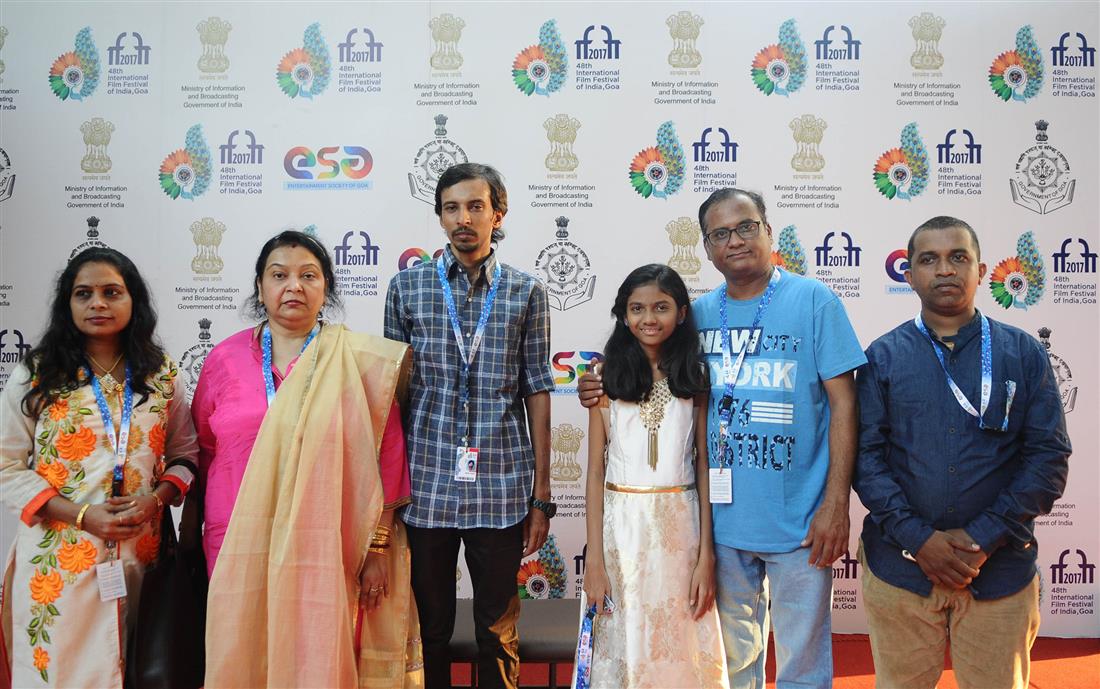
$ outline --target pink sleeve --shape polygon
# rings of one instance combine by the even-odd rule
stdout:
[[[216,438],[211,427],[210,418],[214,411],[215,405],[215,392],[212,388],[217,372],[217,366],[215,362],[207,362],[204,366],[199,378],[191,405],[191,413],[198,442],[198,466],[201,477],[205,480],[215,455],[216,447]]]
[[[411,489],[406,451],[406,447],[399,406],[395,399],[392,403],[382,438],[379,461],[384,495],[384,509],[392,509],[411,503]]]

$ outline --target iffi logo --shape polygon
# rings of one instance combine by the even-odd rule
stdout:
[[[833,239],[839,233],[831,231],[825,235],[822,245],[815,247],[816,265],[820,267],[859,267],[861,247],[855,245],[853,239],[849,233],[842,230],[839,234],[846,244],[842,247],[837,247],[834,255]],[[887,261],[887,272],[890,272],[890,262]]]
[[[938,164],[980,164],[982,146],[976,143],[972,132],[964,128],[961,132],[966,138],[966,143],[959,146],[966,150],[962,152],[955,152],[956,145],[953,139],[958,133],[958,129],[951,129],[947,133],[943,142],[936,145]]]
[[[1079,571],[1075,572],[1066,572],[1071,565],[1065,561],[1071,551],[1067,549],[1061,552],[1057,563],[1050,565],[1052,584],[1094,584],[1095,564],[1088,562],[1085,552],[1076,548],[1075,553],[1079,561],[1076,566]]]
[[[833,579],[846,579],[853,580],[857,578],[859,562],[856,558],[851,557],[850,552],[846,550],[844,556],[835,562],[837,566],[833,567]]]
[[[137,32],[129,32],[135,42],[132,53],[126,53],[123,43],[128,33],[123,31],[116,38],[115,44],[107,48],[108,64],[112,66],[131,65],[148,65],[151,50],[150,46],[144,44],[142,36]]]
[[[1079,55],[1067,55],[1071,47],[1066,46],[1066,42],[1071,36],[1071,32],[1066,32],[1061,35],[1058,45],[1051,48],[1052,62],[1054,67],[1080,66],[1085,67],[1095,67],[1095,48],[1089,46],[1085,36],[1081,32],[1074,33],[1079,44],[1077,48]]]
[[[578,351],[565,351],[555,353],[552,358],[552,367],[556,373],[554,379],[555,384],[561,386],[573,384],[578,378],[591,370],[592,366],[602,360],[603,356],[600,352]]]
[[[0,331],[0,364],[4,364],[15,363],[21,360],[27,351],[31,350],[31,345],[25,341],[22,331],[5,329]],[[14,342],[9,342],[9,334],[15,338]]]
[[[230,133],[225,144],[219,145],[220,161],[221,165],[254,164],[262,164],[264,145],[258,144],[254,133],[250,130],[244,130],[244,135],[248,137],[248,143],[240,145],[244,152],[237,152],[238,146],[236,138],[241,134],[241,130],[237,129]]]
[[[341,63],[381,62],[383,44],[376,41],[375,36],[372,30],[364,27],[362,31],[364,38],[360,43],[356,37],[360,30],[353,27],[347,34],[344,42],[338,44],[338,58]]]
[[[816,59],[820,61],[825,60],[859,60],[861,41],[855,40],[849,27],[842,25],[838,28],[844,33],[843,48],[831,48],[834,42],[831,36],[832,32],[837,29],[836,25],[830,25],[824,31],[822,38],[815,41]]]
[[[1066,238],[1062,243],[1059,251],[1053,254],[1053,273],[1097,273],[1097,253],[1090,250],[1089,244],[1082,238]],[[1080,254],[1070,254],[1069,247],[1075,240],[1081,247]],[[1071,260],[1071,256],[1080,258],[1080,260]]]
[[[373,244],[368,233],[364,231],[347,231],[344,236],[341,244],[334,247],[334,258],[336,266],[374,266],[378,264],[379,246]],[[359,246],[353,246],[350,241],[354,235],[359,235]]]
[[[709,138],[713,130],[710,126],[702,131],[700,139],[692,144],[694,162],[736,162],[738,143],[732,141],[729,133],[725,128],[719,127],[716,132],[722,136],[722,141],[714,144],[714,150],[709,150],[711,146]]]
[[[885,270],[890,279],[896,282],[902,283],[906,282],[904,275],[905,271],[909,270],[909,263],[907,249],[897,249],[888,255],[885,262]]]
[[[585,30],[581,38],[575,42],[577,60],[616,60],[620,58],[621,41],[613,37],[611,29],[605,25],[600,25],[599,29],[603,32],[603,48],[592,48],[594,41],[591,36],[592,32],[596,30],[596,25],[589,25]]]
[[[425,263],[430,262],[434,259],[439,257],[443,253],[443,249],[437,249],[433,254],[429,254],[421,248],[412,247],[402,252],[398,260],[398,270],[404,270]]]

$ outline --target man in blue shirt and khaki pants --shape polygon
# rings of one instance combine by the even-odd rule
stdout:
[[[919,314],[871,343],[857,378],[861,416],[860,445],[853,486],[869,512],[862,533],[863,592],[878,688],[932,689],[943,671],[945,648],[950,637],[953,666],[961,689],[992,687],[1026,689],[1029,675],[1029,652],[1039,629],[1037,558],[1034,519],[1050,510],[1065,488],[1071,449],[1059,394],[1047,355],[1039,343],[1020,329],[993,321],[976,310],[973,297],[986,271],[975,231],[963,220],[943,216],[930,219],[915,230],[907,245],[910,265],[904,276],[922,301]]]

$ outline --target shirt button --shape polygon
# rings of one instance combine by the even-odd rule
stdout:
[[[469,332],[467,332],[466,331],[465,335],[468,339],[471,336]]]
[[[952,465],[948,467],[948,472],[951,473],[955,473],[956,469],[955,466]]]
[[[950,507],[950,506],[946,508],[946,512],[949,513],[954,513],[955,509],[954,507]]]
[[[957,430],[953,427],[950,427],[949,429],[949,433],[954,434],[956,431]]]
[[[472,296],[468,296],[466,302],[467,300],[467,304],[468,303],[472,302]]]

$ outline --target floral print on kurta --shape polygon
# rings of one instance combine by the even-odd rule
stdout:
[[[3,393],[0,426],[0,477],[5,505],[23,517],[9,569],[12,579],[10,599],[3,602],[12,608],[12,629],[3,632],[11,637],[13,686],[122,686],[122,660],[128,617],[136,613],[136,600],[145,567],[155,559],[159,544],[159,525],[154,519],[138,536],[116,545],[114,555],[123,562],[128,596],[117,601],[100,602],[95,567],[112,555],[102,540],[67,523],[24,515],[24,508],[50,489],[80,505],[103,503],[110,494],[114,455],[89,384],[62,393],[35,419],[27,419],[18,405],[30,382],[23,368],[14,373]],[[124,495],[142,495],[152,491],[164,470],[165,456],[195,459],[194,433],[175,365],[168,362],[149,380],[155,392],[141,405],[136,394],[124,476]],[[117,429],[121,414],[121,393],[107,399]]]

